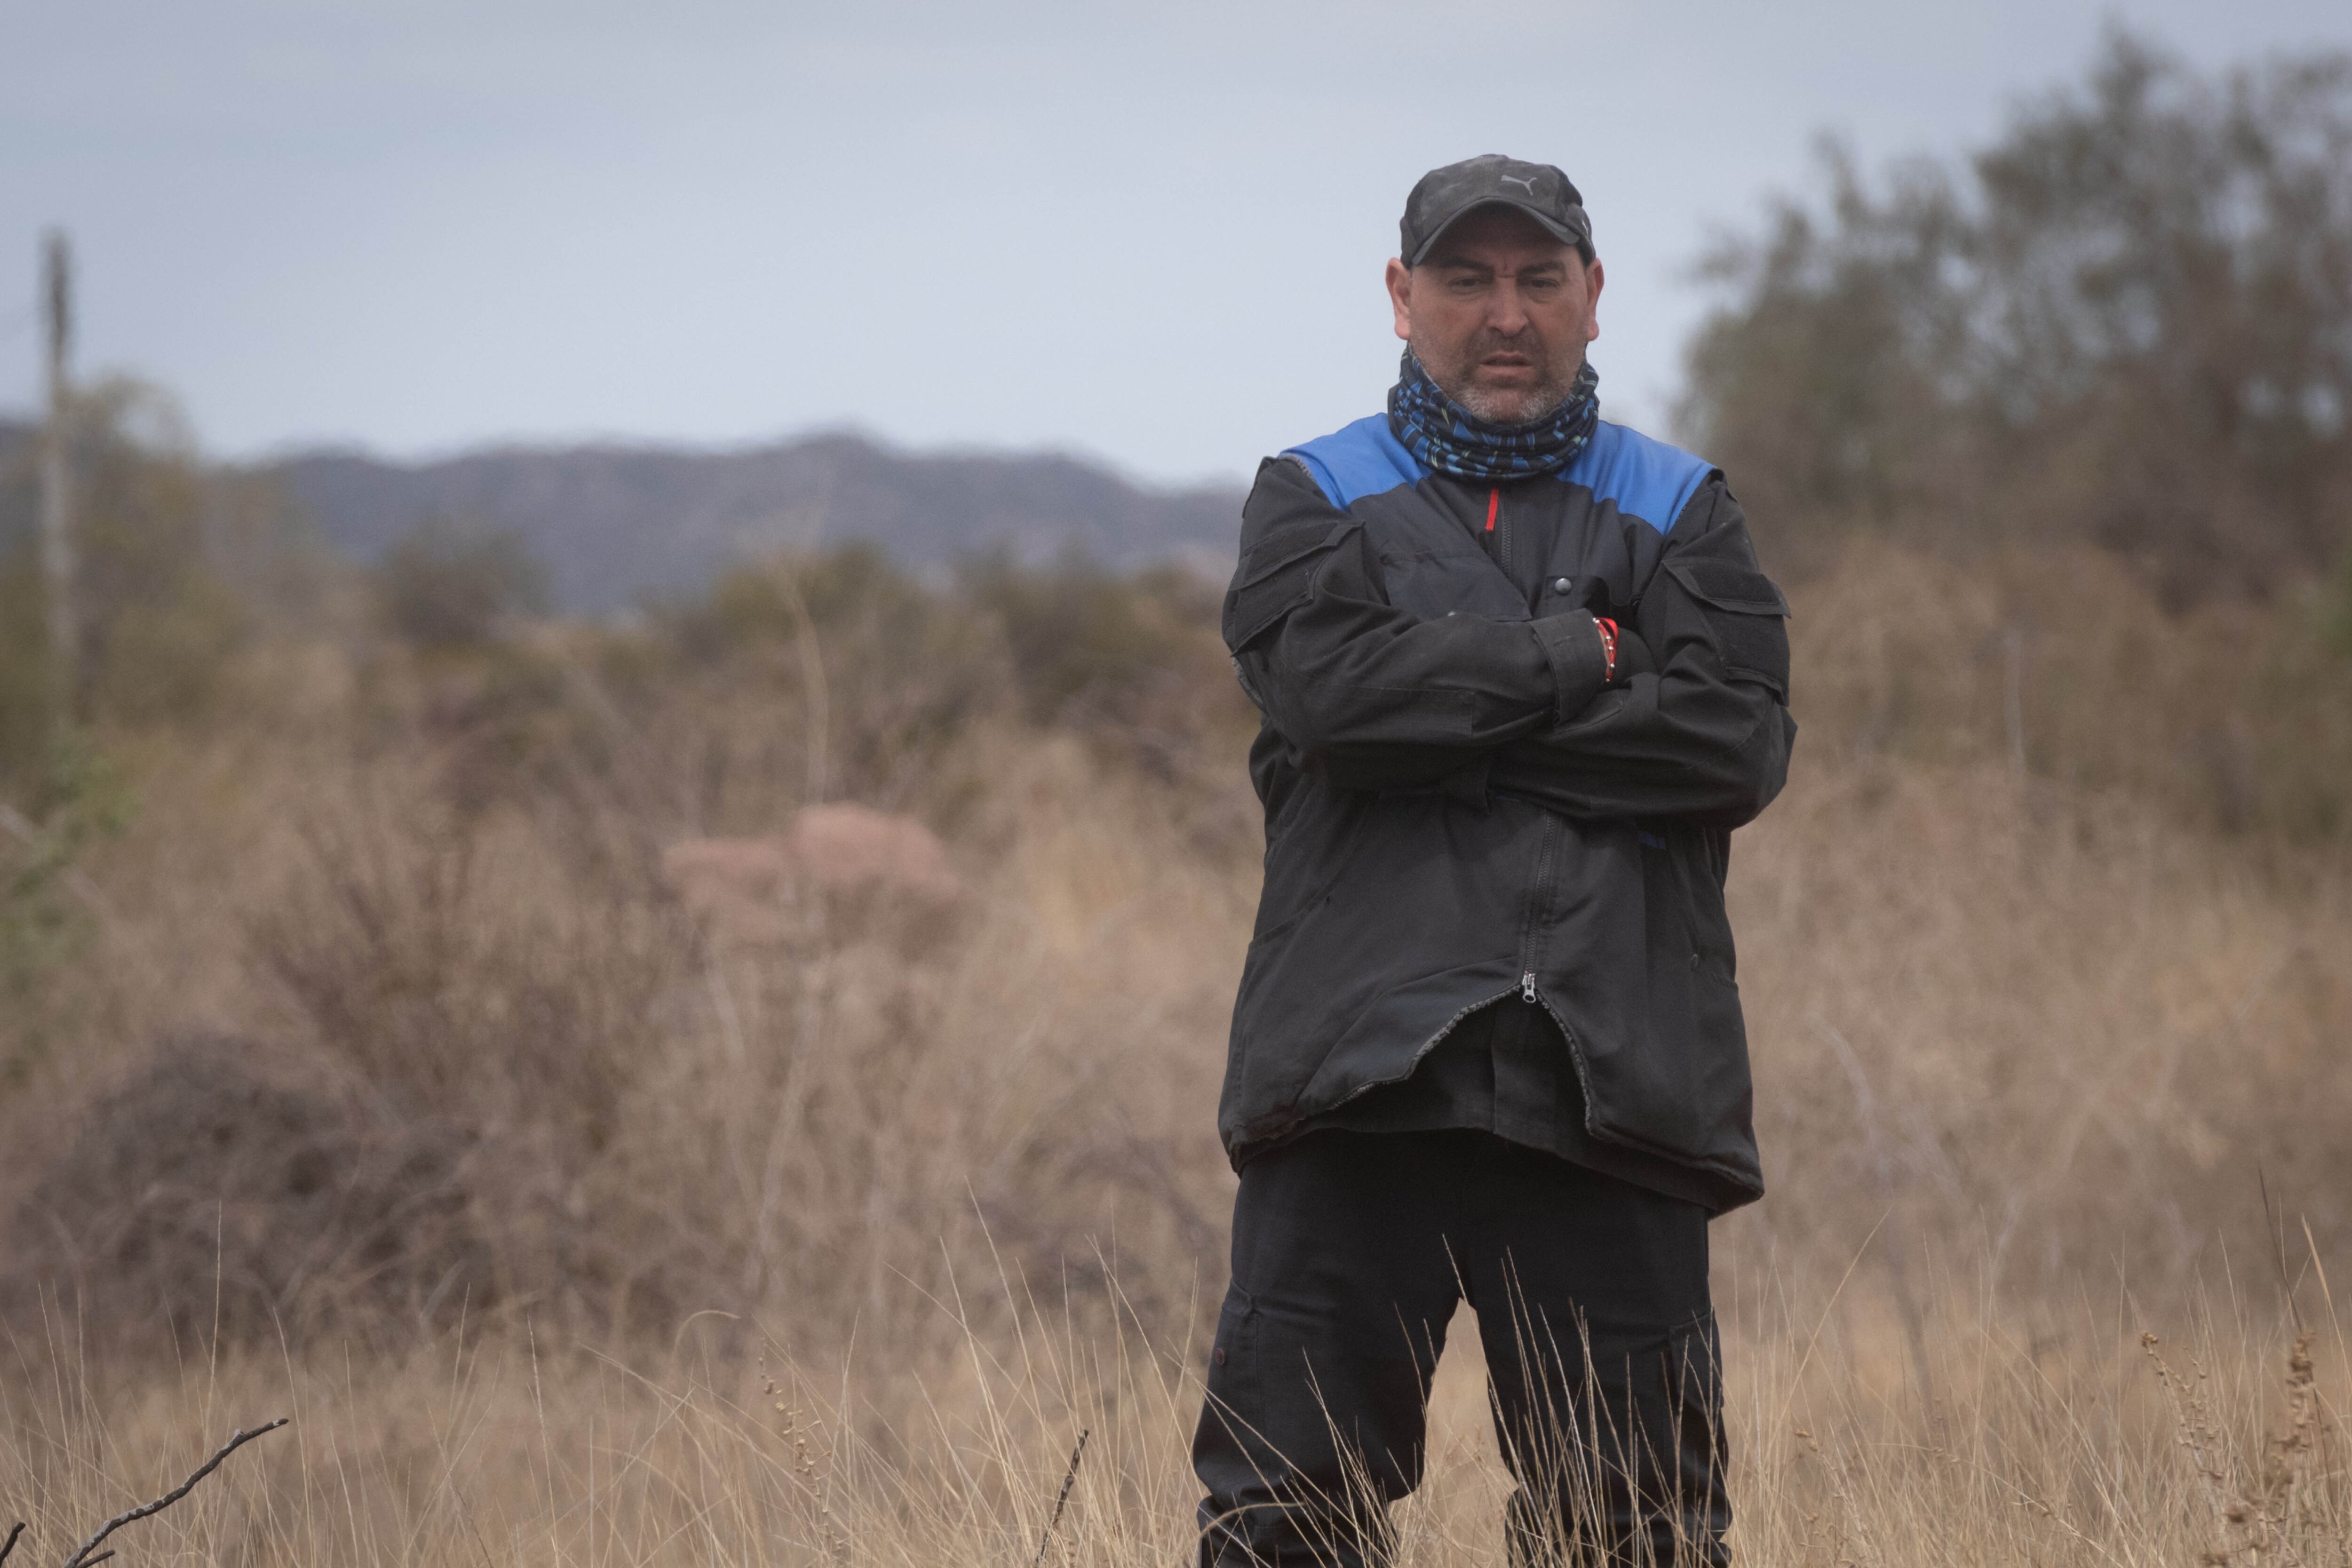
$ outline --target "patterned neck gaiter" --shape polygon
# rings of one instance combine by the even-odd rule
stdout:
[[[1598,419],[1597,373],[1588,361],[1580,370],[1567,399],[1548,416],[1528,425],[1500,425],[1480,420],[1449,397],[1428,375],[1409,348],[1402,356],[1399,381],[1388,395],[1389,422],[1397,439],[1426,467],[1462,479],[1486,481],[1517,479],[1555,471],[1570,464],[1588,443]]]

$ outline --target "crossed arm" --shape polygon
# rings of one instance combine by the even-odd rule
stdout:
[[[1594,617],[1583,609],[1532,621],[1499,622],[1465,615],[1423,621],[1388,603],[1377,561],[1360,524],[1330,506],[1307,476],[1279,461],[1262,469],[1245,517],[1243,560],[1225,605],[1224,630],[1243,685],[1299,764],[1343,787],[1378,791],[1440,786],[1466,796],[1515,795],[1579,818],[1690,816],[1727,827],[1752,819],[1782,786],[1794,726],[1786,714],[1788,655],[1781,598],[1758,566],[1738,504],[1719,479],[1709,480],[1668,535],[1664,556],[1623,629],[1616,685],[1609,685]]]

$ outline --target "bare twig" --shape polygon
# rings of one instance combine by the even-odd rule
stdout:
[[[1074,1450],[1051,1517],[1041,1538],[1039,1552],[1034,1568],[1042,1568],[1050,1544],[1051,1537],[1063,1514],[1076,1478],[1086,1444],[1090,1435],[1089,1428],[1082,1430]]]
[[[5,1568],[5,1564],[8,1557],[13,1552],[26,1528],[26,1523],[20,1521],[15,1523],[8,1532],[4,1544],[0,1542],[0,1568]]]
[[[184,1497],[241,1445],[289,1424],[289,1418],[280,1417],[250,1430],[238,1430],[179,1487],[155,1500],[123,1512],[108,1521],[63,1563],[60,1568],[90,1568],[114,1555],[111,1551],[93,1556],[93,1552],[114,1530],[161,1511]]]

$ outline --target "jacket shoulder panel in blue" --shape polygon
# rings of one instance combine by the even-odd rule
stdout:
[[[1333,506],[1344,510],[1364,497],[1417,483],[1430,472],[1394,437],[1384,413],[1354,421],[1339,430],[1284,450],[1282,456],[1295,458],[1307,468]]]
[[[1588,487],[1596,502],[1612,501],[1621,515],[1641,519],[1662,535],[1669,531],[1715,468],[1704,459],[1620,425],[1601,421],[1583,452],[1559,476],[1561,480]]]

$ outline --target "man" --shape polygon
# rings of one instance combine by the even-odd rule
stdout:
[[[1729,836],[1779,793],[1792,738],[1784,599],[1759,569],[1737,501],[1709,464],[1598,417],[1591,343],[1604,277],[1579,193],[1559,169],[1489,155],[1431,172],[1411,192],[1386,279],[1404,360],[1386,411],[1265,461],[1250,497],[1223,632],[1263,723],[1250,763],[1268,826],[1264,892],[1234,1014],[1219,1127],[1239,1176],[1232,1262],[1195,1447],[1205,1564],[1377,1563],[1388,1549],[1385,1508],[1420,1480],[1428,1384],[1457,1299],[1477,1312],[1498,1436],[1517,1481],[1506,1525],[1519,1562],[1725,1562],[1724,1449],[1706,1239],[1710,1216],[1761,1195],[1746,1048],[1722,891]]]

